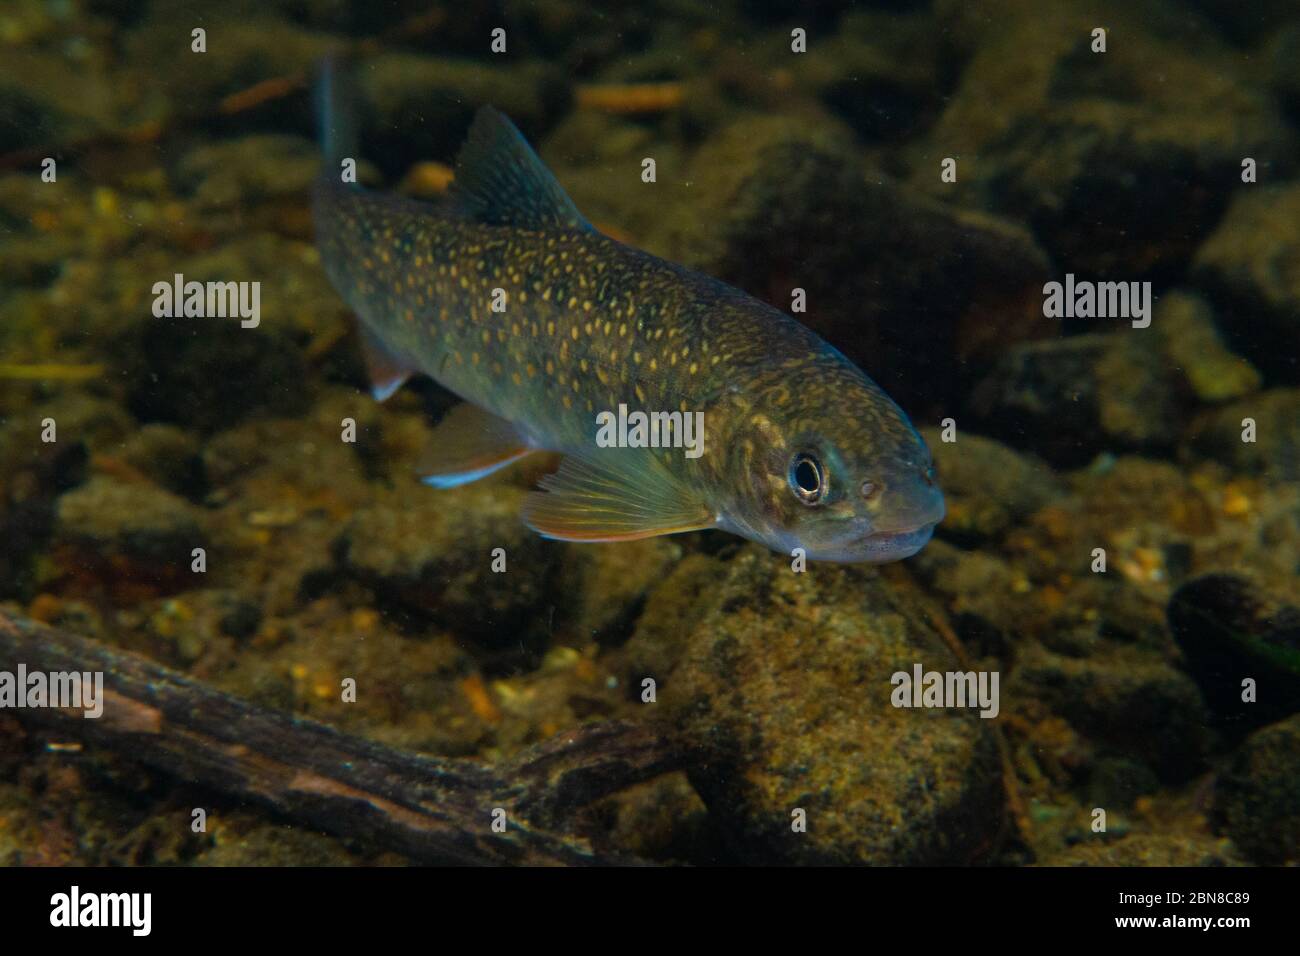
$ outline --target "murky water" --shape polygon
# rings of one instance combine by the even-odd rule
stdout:
[[[553,862],[1212,865],[1300,860],[1300,206],[1300,17],[1291,3],[830,3],[793,17],[769,4],[355,4],[310,0],[184,4],[17,0],[0,12],[0,860],[6,864]],[[327,57],[337,69],[328,163],[318,142],[316,78]],[[311,193],[322,180],[356,209],[325,223]],[[351,811],[367,795],[390,802],[381,825],[360,834]],[[656,441],[627,414],[686,415]],[[412,833],[421,802],[447,809],[431,839]],[[456,162],[481,106],[509,118],[481,124]],[[377,205],[357,188],[428,204]]]

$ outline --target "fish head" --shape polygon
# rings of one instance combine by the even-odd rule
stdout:
[[[882,563],[909,557],[926,545],[945,513],[944,497],[938,485],[931,451],[899,407],[867,377],[854,369],[804,387],[783,384],[753,405],[729,445],[735,487],[741,490],[721,518],[720,526],[787,554],[800,547],[811,560]]]

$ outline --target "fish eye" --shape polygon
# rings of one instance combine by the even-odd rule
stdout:
[[[808,505],[817,504],[825,494],[827,481],[824,469],[819,459],[809,453],[798,453],[791,461],[788,478],[790,486],[801,502]]]

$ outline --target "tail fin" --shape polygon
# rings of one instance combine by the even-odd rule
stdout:
[[[338,176],[341,162],[346,158],[356,159],[359,143],[357,102],[355,89],[345,65],[341,67],[335,57],[329,56],[322,60],[319,70],[315,90],[319,135],[325,164],[323,170],[325,175]]]

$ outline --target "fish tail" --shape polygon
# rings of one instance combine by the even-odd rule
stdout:
[[[359,143],[356,91],[348,70],[339,64],[337,57],[328,55],[321,61],[315,88],[318,129],[324,162],[322,174],[337,177],[342,161],[346,158],[356,159]]]

